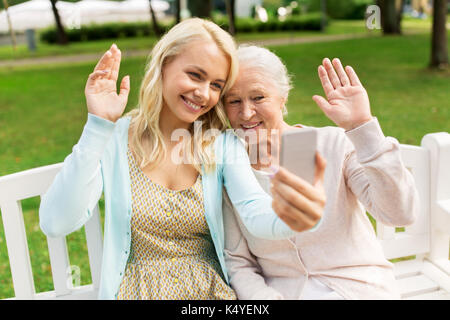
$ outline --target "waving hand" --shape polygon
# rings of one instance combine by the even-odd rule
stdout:
[[[121,81],[119,94],[117,94],[116,84],[118,79],[121,56],[121,52],[114,43],[111,47],[101,58],[94,69],[93,73],[90,74],[86,84],[85,91],[88,112],[105,119],[114,122],[119,119],[125,109],[127,102],[130,89],[130,81],[129,76],[125,76]]]
[[[333,59],[333,63],[327,58],[325,58],[322,65],[319,66],[318,71],[319,77],[326,96],[326,100],[323,96],[314,95],[313,99],[325,114],[329,118],[340,127],[349,130],[355,128],[372,119],[369,100],[366,90],[362,85],[357,75],[352,67],[348,66],[344,69],[339,59]]]

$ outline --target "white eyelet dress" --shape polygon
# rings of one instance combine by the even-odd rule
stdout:
[[[152,182],[142,171],[136,163],[132,153],[128,149],[128,160],[130,172],[132,200],[131,237],[131,250],[124,276],[116,299],[155,299],[186,300],[190,299],[203,300],[217,299],[226,300],[236,299],[235,292],[225,283],[205,217],[201,179],[200,174],[194,185],[184,190],[174,191]]]

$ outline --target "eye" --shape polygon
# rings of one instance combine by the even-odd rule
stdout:
[[[240,103],[241,100],[239,99],[232,99],[230,100],[226,103],[233,105]]]
[[[212,83],[212,86],[217,89],[220,90],[222,90],[222,85],[218,83]]]
[[[255,101],[259,101],[265,98],[263,97],[265,96],[257,96],[252,99]]]
[[[188,74],[192,77],[196,78],[197,79],[201,79],[201,75],[199,73],[195,72],[187,72],[187,74]]]

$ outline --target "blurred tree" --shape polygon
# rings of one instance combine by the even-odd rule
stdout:
[[[227,13],[229,20],[229,30],[228,30],[231,35],[235,35],[236,34],[235,17],[235,0],[226,0],[226,7]]]
[[[8,27],[10,32],[13,48],[13,50],[16,50],[16,39],[13,27],[12,26],[9,14],[7,8],[8,10],[9,5],[7,0],[3,0],[3,4],[6,11],[6,15],[8,23]]]
[[[69,41],[65,31],[64,27],[60,18],[58,10],[56,6],[57,0],[50,0],[51,2],[52,9],[55,19],[57,31],[58,44],[63,45],[67,45]]]
[[[149,0],[150,12],[152,24],[153,30],[157,38],[161,37],[162,33],[160,28],[159,27],[155,13],[153,9],[152,2],[152,0]]]
[[[405,4],[405,0],[395,1],[397,0],[377,0],[376,2],[379,7],[381,11],[381,25],[383,30],[383,34],[401,34],[401,22],[404,4]]]
[[[175,15],[176,23],[179,23],[181,20],[181,5],[180,0],[176,0],[174,1],[175,5]]]
[[[446,18],[447,20],[447,0],[433,0],[433,16],[432,39],[432,43],[431,56],[430,67],[435,68],[443,69],[448,67],[449,63],[447,41]]]
[[[212,4],[212,0],[188,0],[188,8],[191,13],[192,16],[194,17],[207,18],[211,18]]]

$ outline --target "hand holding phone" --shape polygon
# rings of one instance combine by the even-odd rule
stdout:
[[[272,184],[271,191],[273,198],[272,207],[279,217],[292,229],[299,232],[308,230],[316,226],[322,217],[324,211],[326,200],[326,196],[323,183],[326,164],[326,160],[317,152],[317,133],[316,129],[305,129],[294,130],[286,132],[282,135],[282,142],[280,156],[280,166],[277,172],[272,175]]]

